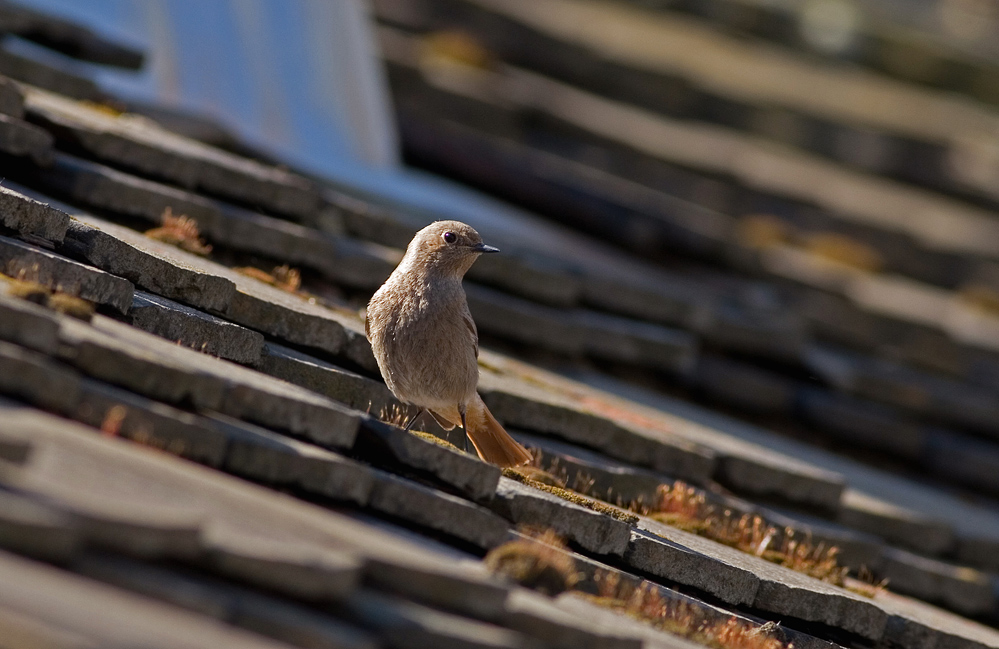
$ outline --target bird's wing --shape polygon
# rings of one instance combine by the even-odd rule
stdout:
[[[464,322],[466,326],[471,334],[475,352],[475,357],[478,358],[479,352],[477,329],[473,319],[467,309],[463,315]]]

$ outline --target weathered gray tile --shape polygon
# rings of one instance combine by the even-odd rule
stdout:
[[[514,431],[513,435],[521,444],[541,452],[541,467],[560,477],[564,476],[567,485],[575,490],[594,495],[605,501],[627,505],[632,502],[650,503],[654,501],[658,487],[672,481],[672,477],[609,460],[596,452],[547,438]]]
[[[456,649],[492,649],[530,647],[521,634],[493,625],[470,620],[429,608],[413,602],[365,590],[350,600],[348,607],[351,617],[372,630],[389,646],[401,649],[423,647],[446,647]]]
[[[396,426],[378,420],[370,416],[364,416],[354,449],[358,455],[375,464],[426,474],[459,491],[475,501],[489,499],[495,491],[501,475],[499,467],[481,461],[473,455],[453,450],[419,437]]]
[[[502,254],[484,256],[475,263],[467,274],[468,278],[475,282],[498,287],[507,291],[538,302],[554,306],[565,307],[575,306],[579,300],[582,289],[580,278],[575,270],[556,260],[527,252],[510,251],[503,249]]]
[[[238,646],[250,649],[287,649],[288,645],[260,637],[198,614],[188,612],[49,566],[2,552],[0,556],[0,609],[13,609],[62,629],[95,641],[98,646],[140,646],[152,649],[214,649],[225,646]]]
[[[68,230],[65,247],[67,251],[112,274],[127,279],[147,291],[206,310],[220,312],[228,308],[236,292],[235,283],[219,274],[204,270],[191,260],[195,258],[170,245],[150,239],[130,229],[89,216],[76,214]]]
[[[263,206],[272,211],[301,219],[313,216],[320,209],[320,195],[313,183],[292,173],[235,155],[167,131],[143,118],[131,116],[114,117],[51,93],[32,90],[26,93],[25,107],[31,117],[53,131],[61,139],[99,159],[183,186],[226,197],[248,204]]]
[[[360,375],[299,351],[269,341],[264,344],[263,354],[255,369],[344,403],[353,408],[379,416],[390,413],[393,408],[406,409],[391,393],[383,383]]]
[[[632,416],[641,416],[669,429],[671,434],[710,449],[718,459],[713,477],[743,496],[764,496],[836,512],[845,484],[842,476],[816,463],[810,463],[776,450],[771,435],[749,435],[754,428],[698,406],[635,386],[593,371],[572,374],[576,380],[623,398]]]
[[[165,405],[130,392],[92,379],[80,378],[79,383],[79,399],[75,408],[68,413],[70,417],[97,428],[114,425],[114,429],[105,429],[103,434],[112,434],[160,449],[216,468],[221,467],[228,452],[228,441],[226,435],[214,428],[207,420],[194,414]]]
[[[836,627],[853,634],[877,641],[883,634],[888,615],[871,600],[723,545],[644,519],[641,526],[655,535],[637,531],[632,534],[632,545],[626,558],[629,564],[662,577],[704,590],[731,604],[747,604],[759,610]]]
[[[907,649],[978,649],[999,647],[999,633],[994,629],[913,599],[888,592],[878,596],[877,603],[890,613],[884,636],[884,642]]]
[[[555,605],[565,612],[588,619],[594,625],[615,634],[619,634],[640,640],[644,649],[694,649],[700,645],[674,634],[661,631],[632,618],[624,613],[606,609],[569,593],[559,596],[555,601]]]
[[[625,558],[628,565],[637,570],[704,591],[731,605],[746,606],[754,602],[760,587],[760,579],[742,565],[742,558],[737,550],[724,548],[710,554],[703,551],[704,546],[713,542],[651,522],[642,522],[651,530],[637,529],[632,531],[629,547]]]
[[[79,400],[80,378],[78,374],[40,354],[6,342],[0,342],[0,393],[26,401],[40,407],[60,413],[72,412]]]
[[[542,641],[548,646],[559,649],[640,649],[644,646],[641,638],[626,631],[603,625],[586,615],[574,614],[560,607],[549,598],[525,589],[516,589],[511,592],[502,622],[505,626]]]
[[[384,472],[378,472],[368,505],[377,512],[391,516],[446,534],[484,549],[490,549],[502,543],[506,538],[509,528],[506,522],[485,508],[457,497]]]
[[[598,554],[622,556],[628,547],[631,526],[606,514],[590,510],[524,484],[505,478],[501,478],[494,500],[489,503],[490,507],[509,520],[518,525],[532,525],[546,527],[588,551]]]
[[[946,522],[923,515],[916,511],[901,507],[848,487],[844,492],[840,510],[837,514],[837,520],[848,527],[871,534],[878,535],[896,546],[910,548],[923,553],[933,555],[941,555],[955,546],[954,530]]]
[[[51,289],[77,296],[89,301],[110,306],[123,313],[127,312],[132,302],[133,286],[129,281],[67,258],[61,255],[18,240],[0,236],[0,272],[12,277],[39,283]]]
[[[333,401],[293,385],[242,367],[174,344],[125,324],[98,316],[93,325],[64,321],[62,332],[68,361],[91,376],[156,399],[174,403],[193,403],[196,407],[211,410],[302,436],[322,445],[351,447],[359,425],[359,414]]]
[[[0,546],[7,550],[44,560],[63,562],[68,561],[81,547],[82,537],[79,521],[66,512],[30,497],[0,489]]]
[[[701,355],[698,359],[688,378],[692,385],[708,397],[736,407],[758,413],[789,414],[794,403],[797,386],[794,382],[775,372],[768,371],[748,363],[735,361],[718,356]]]
[[[57,351],[59,326],[58,319],[54,313],[45,308],[25,300],[7,295],[10,285],[7,281],[0,280],[0,339],[4,340],[51,355]]]
[[[969,617],[988,616],[994,614],[998,602],[993,578],[986,574],[970,568],[954,565],[931,559],[893,548],[887,548],[878,569],[878,575],[888,580],[892,591],[925,601],[937,603]]]
[[[372,638],[360,630],[329,615],[306,607],[236,586],[211,580],[189,573],[182,573],[155,566],[109,556],[87,555],[76,562],[74,567],[85,575],[142,595],[164,601],[184,609],[212,616],[238,627],[300,647],[314,647],[326,649],[374,649]]]
[[[20,158],[27,158],[36,165],[45,166],[51,164],[54,154],[53,147],[54,143],[52,135],[44,129],[7,114],[0,114],[0,151],[8,155]]]
[[[535,345],[548,350],[567,355],[581,355],[584,349],[583,329],[575,326],[563,311],[531,302],[477,285],[467,284],[465,289],[470,311],[482,332],[523,343]]]
[[[613,458],[650,467],[677,477],[699,483],[707,480],[715,468],[715,459],[711,453],[697,443],[648,429],[626,420],[620,424],[588,411],[586,406],[524,381],[517,381],[492,372],[480,372],[479,392],[495,417],[505,425],[529,431],[557,436],[570,442],[597,449]]]
[[[388,555],[376,557],[366,557],[364,569],[364,582],[384,592],[397,593],[409,599],[418,600],[430,605],[481,619],[498,620],[503,614],[510,587],[490,575],[479,561],[463,561],[443,560],[415,562],[411,561],[400,561]]]
[[[26,39],[75,59],[133,70],[141,69],[144,58],[143,52],[119,42],[112,41],[79,23],[64,19],[50,13],[27,6],[10,4],[0,8],[0,24],[5,32],[16,34]]]
[[[296,486],[311,494],[364,506],[368,501],[375,478],[369,467],[322,448],[281,435],[262,428],[214,413],[208,417],[212,426],[221,431],[227,440],[225,470],[236,475],[281,486]]]
[[[798,406],[802,415],[809,421],[848,443],[861,445],[892,453],[898,456],[916,460],[922,458],[928,449],[928,430],[890,407],[821,389],[807,388],[799,393]]]
[[[105,95],[92,80],[33,59],[4,50],[0,54],[0,74],[47,90],[78,99],[97,102],[103,100]]]
[[[70,219],[67,214],[46,204],[27,197],[20,193],[5,187],[0,187],[0,224],[6,227],[24,234],[34,235],[53,242],[61,242],[66,234]]]
[[[295,598],[319,601],[342,600],[350,596],[360,584],[364,562],[347,553],[306,544],[230,535],[225,537],[215,537],[207,544],[208,565],[217,573],[257,586],[278,591]]]
[[[134,296],[129,318],[133,326],[204,353],[245,365],[252,365],[259,362],[264,343],[264,335],[213,316],[153,294],[137,291]]]

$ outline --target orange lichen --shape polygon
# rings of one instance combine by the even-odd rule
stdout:
[[[822,232],[807,236],[804,247],[813,254],[849,267],[868,272],[878,272],[884,266],[884,260],[877,250],[868,244],[842,234],[830,232]]]
[[[793,232],[790,225],[776,216],[765,214],[754,214],[744,216],[739,219],[736,230],[736,237],[739,243],[745,246],[753,248],[764,248],[785,243],[791,239]]]

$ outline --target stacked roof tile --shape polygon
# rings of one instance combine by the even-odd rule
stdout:
[[[497,418],[537,455],[536,468],[504,472],[454,448],[430,421],[415,435],[395,425],[408,415],[380,380],[358,309],[389,274],[424,216],[182,135],[113,103],[90,81],[27,59],[0,57],[0,278],[0,647],[694,647],[733,647],[706,632],[714,623],[747,629],[748,638],[800,647],[875,646],[920,649],[999,647],[999,427],[999,340],[993,171],[979,136],[996,120],[992,108],[880,75],[847,71],[793,49],[731,39],[717,3],[686,2],[650,13],[634,5],[575,0],[550,11],[538,3],[485,0],[378,0],[380,37],[408,158],[538,212],[485,237],[505,251],[475,264],[465,285],[482,338],[480,393]],[[62,20],[0,4],[0,29],[84,60],[135,68],[143,56]],[[496,569],[498,552],[525,546],[571,565],[564,594],[532,592]],[[698,528],[652,514],[670,493],[703,515]],[[819,557],[850,576],[822,581],[806,573]],[[732,531],[758,535],[754,552],[739,551]],[[776,71],[782,84],[753,86],[753,75]],[[652,610],[677,624],[649,624]]]

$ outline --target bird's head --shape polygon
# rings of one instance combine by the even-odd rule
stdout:
[[[417,232],[407,249],[406,260],[415,265],[435,274],[461,277],[471,266],[480,254],[499,252],[497,248],[484,244],[481,237],[476,230],[466,224],[456,221],[437,221]]]

